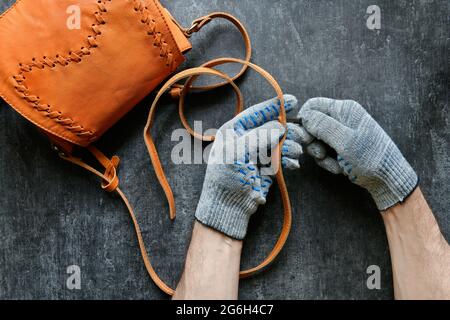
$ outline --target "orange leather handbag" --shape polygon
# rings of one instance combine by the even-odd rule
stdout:
[[[168,77],[183,63],[185,53],[192,48],[188,38],[214,19],[226,19],[235,25],[243,35],[247,51],[245,60],[220,58],[209,62],[199,68],[187,70],[171,78],[161,89],[152,107],[144,136],[157,177],[167,196],[170,208],[170,218],[175,219],[175,206],[172,191],[163,171],[150,131],[153,124],[157,101],[163,93],[170,90],[172,95],[180,100],[180,115],[186,128],[197,138],[211,142],[215,137],[204,137],[194,132],[189,126],[184,116],[183,110],[186,93],[190,90],[208,90],[230,84],[238,95],[237,113],[242,111],[243,103],[242,95],[233,81],[242,75],[248,67],[252,67],[271,82],[284,106],[281,90],[275,80],[264,70],[250,63],[251,51],[250,39],[243,25],[234,17],[225,13],[214,13],[195,20],[190,28],[182,28],[157,0],[77,0],[75,7],[72,0],[19,0],[6,12],[0,16],[0,96],[13,108],[47,135],[62,158],[95,174],[102,179],[102,186],[106,191],[119,193],[128,208],[136,231],[142,256],[149,275],[164,292],[173,295],[173,290],[163,282],[152,268],[136,217],[128,200],[120,189],[116,171],[120,161],[118,157],[108,158],[93,145],[103,134]],[[285,243],[291,224],[291,213],[289,200],[281,169],[278,175],[284,206],[284,224],[280,238],[266,260],[257,267],[241,273],[241,277],[248,277],[270,264],[278,254]],[[74,155],[80,146],[91,152],[105,169],[103,174]],[[224,82],[209,86],[195,87],[191,84],[201,73],[222,77]],[[244,66],[233,78],[212,68],[222,63],[240,63]],[[188,80],[183,86],[177,83],[184,79]],[[285,112],[279,120],[285,123]]]

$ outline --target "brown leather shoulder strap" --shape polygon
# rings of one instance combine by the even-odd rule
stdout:
[[[144,133],[144,137],[149,154],[158,179],[165,192],[170,208],[170,216],[173,220],[176,215],[175,202],[171,188],[168,182],[160,161],[155,144],[151,135],[151,130],[153,126],[158,103],[163,94],[179,81],[186,78],[190,79],[185,83],[181,97],[184,97],[191,87],[191,82],[197,77],[204,74],[217,76],[226,80],[234,89],[237,93],[239,100],[238,111],[242,109],[242,97],[239,90],[230,77],[222,72],[209,68],[201,67],[187,70],[180,73],[171,78],[161,89],[157,95],[151,107],[147,124]],[[277,181],[281,193],[284,210],[284,220],[282,230],[280,236],[273,249],[263,262],[256,267],[241,272],[239,277],[244,278],[252,276],[265,268],[272,263],[281,251],[288,237],[291,228],[292,220],[292,216],[291,205],[281,166],[281,150],[280,146],[284,143],[284,137],[274,155],[274,160],[279,169],[277,175]],[[240,63],[255,70],[266,79],[274,88],[281,103],[281,111],[280,122],[286,125],[286,115],[284,105],[284,100],[282,90],[274,78],[266,71],[260,67],[244,60],[229,58],[223,58],[220,63]],[[203,140],[211,141],[215,138],[210,136],[210,139],[192,131],[191,132],[196,137]],[[179,101],[181,105],[184,99]]]
[[[228,80],[237,94],[238,99],[237,114],[242,110],[243,102],[243,98],[239,89],[228,76],[214,69],[200,67],[183,71],[171,78],[161,89],[158,93],[151,108],[147,123],[144,132],[144,137],[146,145],[152,161],[152,163],[158,179],[165,193],[169,203],[170,213],[170,218],[175,219],[176,211],[174,198],[172,190],[163,171],[162,165],[157,152],[156,147],[150,133],[151,128],[153,127],[157,104],[162,95],[168,91],[173,85],[182,80],[193,75],[206,74],[217,76]]]
[[[129,212],[136,233],[141,254],[144,264],[149,275],[156,285],[164,292],[169,295],[173,295],[174,291],[161,280],[151,264],[139,224],[133,209],[128,199],[119,187],[119,182],[116,171],[120,162],[119,158],[115,156],[111,159],[108,159],[104,154],[94,147],[89,147],[88,149],[96,158],[106,170],[104,174],[103,174],[82,160],[71,155],[60,153],[61,158],[86,170],[94,174],[102,179],[102,188],[109,192],[117,192],[125,204]]]
[[[167,285],[158,275],[151,264],[138,221],[128,199],[119,187],[119,180],[117,176],[117,169],[121,160],[117,157],[109,159],[94,147],[89,147],[88,149],[105,169],[105,173],[103,174],[86,163],[82,160],[71,155],[60,154],[61,158],[82,168],[96,175],[102,179],[102,188],[109,192],[117,192],[125,204],[129,212],[138,240],[140,250],[147,272],[156,285],[164,292],[169,295],[174,295],[174,290]],[[157,176],[160,183],[163,188],[169,203],[171,218],[174,219],[176,215],[174,197],[170,186],[165,175],[153,140],[150,132],[153,126],[158,103],[163,94],[170,89],[172,85],[184,79],[198,76],[203,74],[217,76],[223,78],[232,86],[236,93],[238,98],[238,106],[237,111],[240,112],[243,105],[243,98],[239,89],[229,76],[219,71],[213,69],[200,67],[184,71],[173,77],[163,86],[152,104],[144,134],[145,141]],[[280,236],[274,247],[264,261],[254,268],[240,272],[240,278],[247,278],[261,271],[272,263],[281,251],[288,237],[291,228],[292,216],[290,201],[281,166],[281,150],[280,146],[284,143],[284,138],[274,153],[274,160],[279,168],[277,175],[277,181],[281,193],[284,210],[283,225]],[[281,103],[281,111],[280,122],[286,125],[286,115],[284,107],[284,101],[281,89],[273,77],[267,72],[258,66],[242,60],[229,58],[223,60],[223,63],[240,63],[245,64],[255,70],[268,80],[275,90]],[[190,87],[186,85],[182,96],[184,96]],[[206,139],[201,135],[196,133],[195,136],[201,139]]]
[[[205,26],[215,19],[224,19],[230,22],[238,29],[242,36],[245,44],[245,61],[250,62],[252,54],[252,46],[250,37],[244,25],[234,16],[224,12],[215,12],[194,20],[190,28],[182,28],[174,19],[174,21],[183,31],[186,37],[191,37],[195,33],[200,31]],[[191,87],[191,90],[198,91],[209,91],[229,84],[228,80],[211,85],[201,86],[195,86]],[[221,57],[207,62],[199,67],[213,67],[223,63]],[[231,77],[231,80],[234,81],[241,77],[245,73],[248,68],[248,64],[244,64],[240,70],[235,76]],[[182,85],[173,84],[171,94],[175,97],[182,87]]]

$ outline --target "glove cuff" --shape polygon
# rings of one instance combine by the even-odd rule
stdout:
[[[404,201],[418,186],[418,176],[395,145],[389,147],[383,160],[380,169],[377,174],[379,179],[384,182],[379,186],[370,190],[369,190],[373,197],[379,210],[384,211]]]
[[[252,214],[256,212],[258,205],[255,200],[250,197],[246,192],[233,192],[220,187],[220,185],[205,184],[196,212],[195,217],[199,222],[216,230],[234,239],[241,240],[245,238],[249,221]]]

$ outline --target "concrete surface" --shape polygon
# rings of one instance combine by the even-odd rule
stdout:
[[[253,39],[255,62],[270,71],[281,83],[285,91],[296,95],[302,103],[311,97],[322,96],[354,99],[363,104],[394,139],[421,177],[421,185],[437,217],[446,237],[450,239],[450,163],[448,25],[449,2],[429,0],[369,1],[329,1],[253,0],[239,1],[185,0],[163,2],[184,26],[200,15],[219,10],[231,12],[243,20]],[[98,180],[63,162],[51,151],[46,139],[2,101],[0,111],[0,275],[0,299],[167,299],[148,278],[139,254],[137,243],[127,212],[119,199],[102,191]],[[342,177],[335,177],[322,171],[305,157],[302,170],[288,177],[294,213],[292,234],[282,254],[270,270],[255,278],[241,282],[240,298],[247,299],[391,299],[393,295],[389,253],[382,221],[368,195]],[[156,140],[177,200],[178,220],[172,224],[167,217],[168,207],[149,162],[142,138],[142,132],[151,96],[102,139],[98,146],[109,154],[117,154],[122,158],[121,181],[137,212],[152,259],[161,276],[174,286],[180,277],[197,201],[200,195],[205,169],[203,165],[177,166],[170,164],[171,132],[181,126],[174,104],[168,99],[161,106],[157,121]],[[281,224],[280,198],[277,192],[273,192],[266,208],[253,219],[243,258],[243,266],[250,266],[261,260],[273,245]],[[183,67],[194,66],[216,56],[242,56],[243,47],[237,32],[221,24],[213,24],[193,39],[194,49],[188,56],[189,62]],[[190,98],[189,119],[205,120],[208,127],[219,126],[231,116],[235,100],[228,89]],[[263,80],[250,72],[245,80],[240,82],[248,105],[272,96]],[[378,4],[382,11],[382,30],[373,32],[366,27],[367,6]],[[66,287],[67,267],[71,265],[81,266],[82,289],[70,291]],[[381,266],[381,290],[368,290],[366,268],[371,265]],[[15,1],[0,0],[0,12]]]

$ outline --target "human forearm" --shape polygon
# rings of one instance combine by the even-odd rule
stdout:
[[[396,299],[450,299],[450,247],[444,238],[434,217],[420,189],[418,189],[408,198],[405,203],[397,205],[383,213],[383,218],[386,228],[390,250],[392,263],[395,295]]]
[[[197,222],[195,224],[192,238],[186,261],[184,273],[174,296],[174,300],[234,300],[238,298],[238,291],[240,260],[242,248],[242,241],[238,241],[230,238]]]

